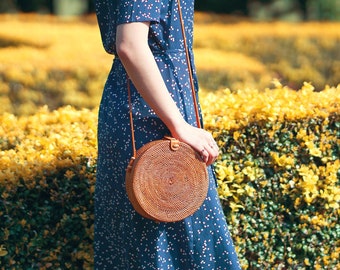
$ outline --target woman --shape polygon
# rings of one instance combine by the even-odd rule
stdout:
[[[216,191],[215,180],[211,166],[218,155],[218,148],[209,132],[195,127],[196,123],[177,4],[175,0],[154,1],[128,0],[96,0],[96,11],[104,47],[107,52],[114,55],[114,61],[105,86],[100,106],[98,124],[98,161],[95,197],[95,269],[101,270],[108,269],[174,269],[183,270],[206,269],[240,269],[239,264]],[[199,210],[191,216],[180,222],[168,223],[157,223],[142,217],[134,211],[127,197],[125,187],[125,170],[132,154],[127,85],[127,78],[131,78],[133,117],[137,150],[146,143],[156,139],[160,139],[169,134],[190,145],[201,154],[208,167],[210,185],[207,197]],[[193,64],[192,45],[193,15],[194,0],[182,0],[181,5],[193,72],[197,91],[197,79]]]

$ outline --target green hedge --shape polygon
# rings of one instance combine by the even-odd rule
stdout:
[[[69,106],[53,112],[43,109],[32,116],[17,118],[10,114],[0,115],[1,126],[0,131],[0,264],[0,270],[19,269],[92,269],[93,265],[93,199],[96,163],[96,141],[95,130],[97,113],[87,110],[77,111]]]
[[[82,159],[78,165],[66,168],[60,168],[58,172],[50,173],[46,172],[43,178],[37,176],[33,188],[28,187],[22,178],[14,191],[2,197],[0,207],[0,219],[1,223],[0,242],[9,254],[0,257],[1,269],[5,270],[12,269],[90,269],[93,264],[93,253],[92,249],[93,235],[93,197],[91,183],[86,174],[94,171],[94,167],[86,167],[86,171],[81,170],[87,163],[87,159]],[[74,177],[68,179],[65,175],[66,171],[74,173]],[[1,186],[0,190],[3,194],[6,187]]]
[[[218,182],[218,189],[243,269],[339,269],[340,239],[339,211],[340,195],[339,127],[340,123],[338,99],[333,96],[340,90],[335,88],[319,93],[288,90],[279,88],[265,92],[249,91],[237,93],[223,92],[223,98],[210,93],[202,97],[202,104],[206,112],[206,128],[212,132],[222,151],[221,155],[215,166]],[[0,133],[0,269],[91,269],[93,265],[93,198],[96,163],[96,140],[95,131],[97,111],[82,110],[78,111],[69,106],[52,112],[44,109],[29,117],[16,117],[10,114],[0,116],[1,125]],[[301,95],[300,107],[290,104],[295,110],[295,116],[287,112],[277,113],[277,109],[284,100],[292,100]],[[271,108],[273,115],[266,115],[262,102]],[[253,96],[257,97],[258,105],[262,112],[257,111]],[[310,99],[303,104],[307,94]],[[266,101],[266,95],[272,102]],[[282,96],[280,101],[276,95]],[[315,112],[313,117],[307,116]]]
[[[236,199],[231,196],[223,199],[225,212],[228,219],[244,265],[251,269],[336,269],[340,266],[339,262],[340,240],[339,207],[333,204],[339,204],[339,181],[340,177],[339,154],[339,133],[340,121],[338,113],[330,116],[329,123],[325,124],[325,119],[311,119],[307,121],[287,122],[273,128],[273,123],[253,123],[237,131],[240,135],[236,140],[232,131],[224,132],[217,138],[226,142],[223,149],[222,163],[226,163],[237,174],[243,174],[239,181],[235,176],[232,182],[228,175],[223,180],[228,182],[230,191],[236,184]],[[315,138],[314,143],[318,145],[325,143],[323,135],[327,133],[330,139],[326,142],[331,150],[329,159],[323,160],[323,156],[316,156],[303,146],[303,139],[298,136],[300,129],[305,129],[307,133],[314,134]],[[330,193],[325,196],[319,193],[331,188],[335,194]],[[314,183],[310,176],[317,177]],[[310,201],[308,195],[314,196]],[[312,194],[314,188],[317,194]],[[251,191],[246,193],[247,187]],[[301,170],[305,168],[306,174]]]

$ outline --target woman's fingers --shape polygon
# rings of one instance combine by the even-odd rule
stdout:
[[[201,158],[207,165],[211,165],[217,158],[219,154],[219,148],[211,134],[207,131],[203,129],[194,127],[186,123],[184,127],[178,128],[176,133],[172,133],[172,136],[188,144],[196,150],[199,154]]]
[[[216,143],[212,137],[210,133],[209,133],[207,137],[209,137],[204,141],[203,141],[204,143],[201,148],[200,155],[202,159],[207,165],[211,165],[217,158],[219,154],[219,149]]]

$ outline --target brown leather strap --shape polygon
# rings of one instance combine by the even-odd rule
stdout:
[[[179,17],[180,18],[181,28],[186,56],[186,60],[189,76],[190,84],[192,95],[195,112],[196,118],[196,123],[198,128],[201,128],[201,124],[199,114],[194,83],[191,66],[188,47],[187,44],[185,31],[180,2],[180,0],[177,0]],[[130,80],[127,76],[128,101],[129,103],[129,116],[130,118],[131,136],[133,152],[133,156],[135,159],[136,155],[136,151],[135,140],[134,131],[132,107],[131,94],[130,84]]]
[[[132,103],[131,98],[131,93],[130,84],[128,76],[127,77],[127,86],[128,94],[129,112],[130,123],[131,131],[131,137],[133,153],[133,156],[135,159],[136,155],[135,137],[135,135],[133,121]]]
[[[195,110],[197,126],[199,128],[201,128],[200,118],[199,116],[199,112],[197,104],[195,89],[192,72],[191,65],[188,48],[187,44],[185,31],[182,13],[180,2],[180,0],[177,0],[178,6],[179,18],[180,18],[182,34],[184,43],[184,46],[186,54],[186,59],[188,70],[189,75],[190,83]]]

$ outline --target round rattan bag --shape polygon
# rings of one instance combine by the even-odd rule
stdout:
[[[134,208],[138,213],[145,217],[156,221],[165,222],[173,222],[181,220],[191,215],[200,208],[207,195],[209,183],[206,165],[201,159],[197,152],[188,145],[173,138],[166,137],[162,140],[153,141],[145,145],[137,151],[136,156],[132,158],[126,172],[126,188],[128,197]]]

